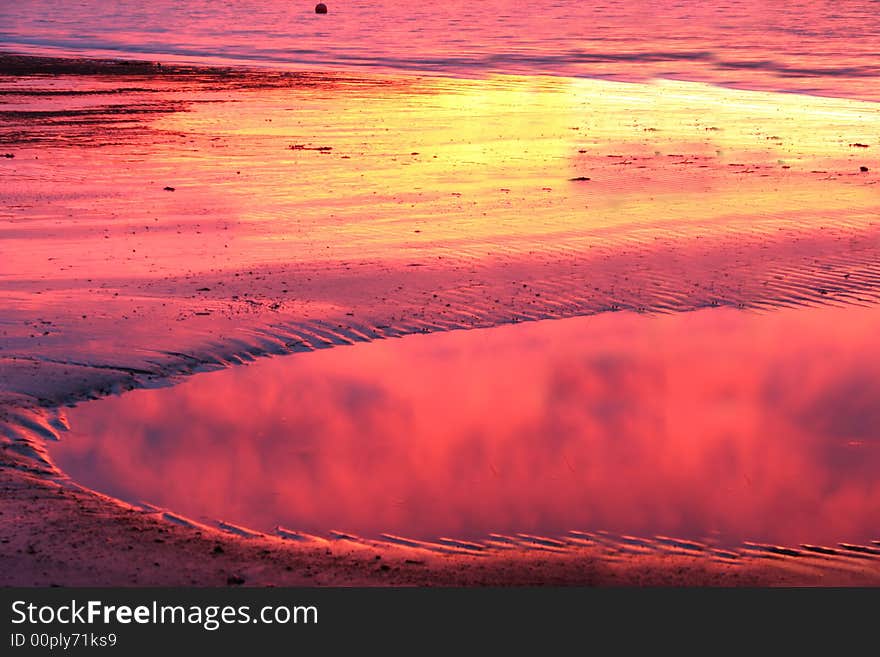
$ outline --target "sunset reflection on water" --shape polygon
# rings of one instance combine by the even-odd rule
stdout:
[[[294,355],[194,377],[172,388],[136,392],[79,406],[69,414],[73,432],[51,451],[61,468],[82,484],[130,501],[142,500],[200,519],[221,519],[268,531],[276,524],[319,534],[336,528],[375,537],[384,531],[418,538],[481,538],[494,531],[558,535],[574,529],[603,530],[640,535],[666,534],[728,544],[754,539],[787,544],[872,540],[880,537],[880,452],[876,428],[880,423],[880,353],[876,348],[878,308],[787,310],[761,314],[722,309],[656,316],[625,313],[411,337]]]

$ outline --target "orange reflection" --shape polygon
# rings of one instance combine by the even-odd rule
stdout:
[[[880,203],[875,179],[872,151],[849,146],[874,143],[880,121],[878,103],[792,94],[724,89],[706,84],[668,81],[640,84],[585,79],[503,76],[474,80],[308,77],[283,86],[254,75],[253,87],[182,86],[161,80],[137,80],[152,92],[131,95],[130,103],[146,112],[128,133],[87,135],[103,148],[71,150],[64,142],[21,154],[5,168],[15,174],[15,195],[6,192],[10,206],[27,203],[22,220],[1,230],[7,246],[1,274],[14,281],[59,278],[70,281],[107,277],[123,289],[158,278],[260,266],[374,259],[393,264],[417,257],[486,260],[505,254],[534,251],[539,240],[584,253],[593,247],[616,248],[624,242],[651,246],[657,239],[740,238],[745,233],[777,237],[779,229],[842,226],[859,231],[872,228]],[[116,100],[101,82],[87,102],[99,107]],[[70,100],[40,101],[46,109],[70,111]]]
[[[560,534],[573,529],[603,529],[641,535],[660,533],[732,543],[747,539],[793,544],[876,540],[880,523],[880,442],[880,354],[875,346],[880,309],[872,308],[789,310],[763,315],[719,309],[664,316],[642,316],[625,313],[391,340],[276,359],[194,378],[173,388],[139,392],[86,404],[70,412],[73,433],[52,452],[62,468],[83,484],[129,500],[144,500],[195,517],[222,519],[266,530],[276,524],[316,533],[339,529],[370,535],[388,532],[417,537],[479,538],[493,532]]]

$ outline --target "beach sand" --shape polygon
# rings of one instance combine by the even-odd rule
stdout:
[[[692,554],[615,554],[586,547],[563,553],[522,549],[489,559],[341,542],[305,546],[270,537],[248,538],[210,528],[188,528],[79,488],[63,477],[44,450],[60,426],[55,408],[257,359],[383,338],[625,310],[664,313],[719,306],[771,312],[785,306],[875,303],[880,281],[880,196],[878,190],[880,115],[876,103],[667,81],[646,84],[499,75],[481,80],[270,72],[2,55],[0,64],[0,237],[0,391],[3,584],[207,584],[360,584],[846,584],[878,582],[876,559],[795,559],[777,553],[736,566]]]

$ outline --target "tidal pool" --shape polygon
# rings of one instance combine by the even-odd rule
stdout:
[[[749,539],[783,544],[861,542],[880,538],[880,308],[851,306],[799,308],[760,313],[721,308],[664,315],[621,313],[383,340],[281,357],[196,376],[168,389],[142,390],[83,404],[69,411],[71,430],[50,452],[61,468],[80,484],[131,502],[144,501],[196,519],[224,520],[260,530],[283,526],[320,535],[335,529],[372,537],[387,533],[416,538],[478,539],[494,532],[560,535],[572,530],[599,530],[643,536],[663,534],[733,545]]]

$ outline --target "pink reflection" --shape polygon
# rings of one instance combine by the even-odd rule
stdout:
[[[389,532],[416,537],[480,537],[492,532],[563,533],[572,529],[601,529],[643,535],[660,533],[732,543],[747,539],[791,544],[864,541],[880,537],[880,442],[880,353],[877,349],[878,308],[821,308],[760,315],[720,309],[665,316],[619,314],[405,338],[286,357],[196,377],[174,388],[139,392],[83,405],[71,412],[72,435],[53,451],[61,467],[81,483],[126,499],[145,500],[191,516],[222,519],[268,530],[276,524],[316,533],[339,529],[369,535]]]
[[[619,0],[597,3],[568,0],[528,3],[517,0],[448,0],[438,3],[401,3],[388,0],[347,0],[330,4],[329,16],[315,16],[312,3],[248,0],[227,3],[210,0],[173,1],[115,0],[109,13],[105,1],[54,2],[49,13],[44,0],[0,3],[0,35],[6,49],[39,53],[52,52],[183,61],[241,63],[290,68],[412,70],[480,76],[487,71],[576,76],[614,76],[643,79],[654,77],[698,79],[724,83],[877,99],[877,35],[880,16],[873,1],[768,3],[760,0],[701,2]]]

